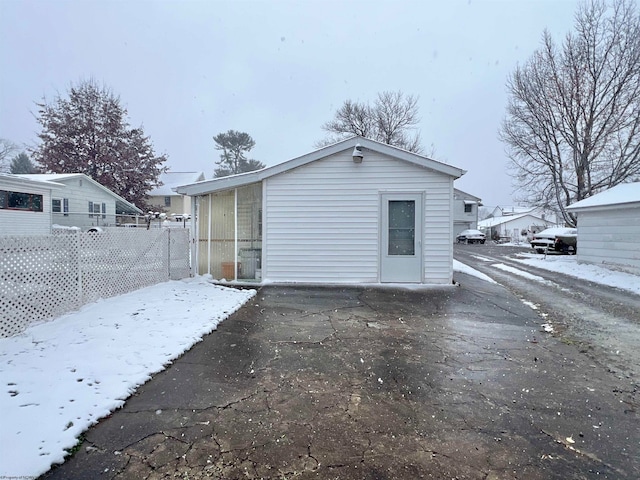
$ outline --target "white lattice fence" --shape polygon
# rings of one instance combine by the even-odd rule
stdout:
[[[164,230],[112,229],[98,233],[77,233],[31,237],[21,236],[0,236],[0,336],[8,336],[21,332],[31,323],[49,319],[78,308],[82,305],[96,300],[125,293],[171,279],[183,278],[190,276],[189,257],[189,236],[187,230]]]

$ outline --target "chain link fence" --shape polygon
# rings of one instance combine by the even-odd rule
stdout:
[[[189,277],[191,273],[188,229],[160,228],[152,229],[103,227],[99,232],[79,232],[75,230],[59,230],[54,235],[31,236],[0,236],[0,336],[7,337],[21,332],[33,323],[50,319],[77,309],[81,306],[99,299],[119,295],[161,282]]]

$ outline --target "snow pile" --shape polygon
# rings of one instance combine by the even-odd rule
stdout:
[[[90,426],[123,404],[136,388],[215,329],[218,324],[256,294],[254,290],[238,290],[212,285],[203,276],[195,279],[168,282],[88,305],[77,312],[60,317],[50,322],[32,326],[20,335],[0,340],[0,429],[1,458],[0,463],[0,478],[15,477],[35,477],[47,471],[52,464],[62,462],[67,450],[74,447],[80,434]]]
[[[577,263],[577,256],[553,255],[544,256],[533,254],[527,254],[523,253],[512,259],[521,263],[538,268],[556,272],[600,284],[622,289],[640,295],[640,280],[638,276],[629,273],[617,271],[596,265]]]
[[[453,262],[453,270],[458,272],[467,274],[479,278],[488,282],[496,284],[497,282],[490,277],[483,273],[473,268],[454,259]]]

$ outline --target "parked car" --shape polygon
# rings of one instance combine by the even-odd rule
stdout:
[[[577,232],[573,233],[556,235],[555,241],[553,249],[557,252],[568,254],[577,254]]]
[[[577,243],[577,229],[573,228],[556,227],[552,227],[535,234],[534,235],[530,243],[533,249],[538,253],[545,253],[545,251],[555,251],[556,239],[558,237],[568,240],[572,237],[576,237],[576,245]],[[563,252],[565,247],[562,239],[561,242],[558,246],[559,252]],[[568,253],[568,246],[567,249],[567,254]]]
[[[478,243],[485,244],[486,236],[481,231],[473,229],[467,229],[459,233],[456,237],[456,243],[463,243],[467,244],[472,243]]]

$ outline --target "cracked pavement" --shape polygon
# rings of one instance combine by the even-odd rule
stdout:
[[[578,348],[542,331],[543,319],[503,287],[457,273],[461,286],[430,287],[410,289],[264,286],[247,305],[223,322],[218,329],[142,387],[120,409],[86,432],[76,454],[41,478],[49,479],[271,478],[376,479],[452,478],[461,479],[640,479],[640,429],[636,386],[631,379],[621,379],[593,363]]]

